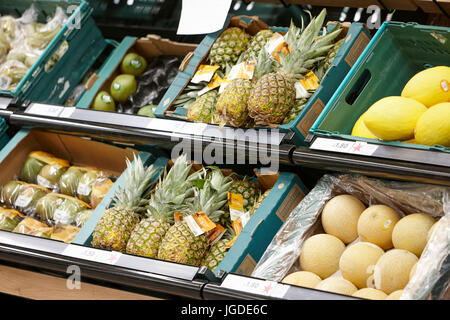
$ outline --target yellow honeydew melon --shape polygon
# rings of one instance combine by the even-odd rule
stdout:
[[[439,145],[446,147],[450,147],[450,102],[446,102],[435,105],[431,107],[418,119],[415,130],[415,139],[416,143],[430,146]]]
[[[286,276],[282,281],[282,283],[283,283],[300,286],[304,287],[313,288],[322,280],[319,276],[311,272],[305,271],[297,271]]]
[[[427,107],[430,107],[436,104],[444,102],[450,102],[450,67],[446,66],[438,66],[432,68],[426,69],[413,76],[406,84],[402,91],[401,96],[414,99],[422,103]]]
[[[345,279],[338,277],[330,277],[321,281],[315,288],[315,289],[336,293],[346,295],[351,295],[357,291],[357,288],[349,281]]]
[[[365,113],[363,121],[367,128],[376,136],[380,139],[387,141],[401,141],[411,139],[414,137],[414,131],[417,121],[427,109],[423,104],[413,99],[395,96],[391,96],[382,99],[374,103]]]
[[[396,291],[395,291],[388,295],[385,299],[386,300],[400,300],[401,295],[403,291],[404,290],[398,290]]]
[[[366,208],[366,207],[360,200],[353,196],[344,194],[345,195],[339,195],[334,197],[327,202],[322,211],[321,220],[324,231],[328,234],[334,235],[346,244],[350,243],[355,240],[358,236],[357,228],[358,220],[361,214]]]
[[[365,288],[361,289],[352,294],[352,296],[361,298],[365,299],[374,300],[382,300],[386,299],[387,296],[388,295],[383,292],[379,290],[372,288]]]
[[[313,272],[323,279],[328,277],[339,270],[339,260],[345,249],[345,245],[341,240],[334,236],[326,234],[316,234],[307,239],[302,246],[299,259],[301,268],[303,270]]]
[[[378,139],[366,126],[363,117],[365,116],[365,112],[363,115],[361,115],[355,123],[351,133],[352,136],[373,139]]]
[[[393,247],[392,238],[392,233],[395,225],[400,219],[400,217],[395,210],[385,205],[372,205],[362,213],[358,221],[358,227],[357,225],[358,234],[362,241],[366,242],[370,242],[385,250],[389,249]]]
[[[341,256],[339,266],[342,276],[346,279],[350,281],[359,288],[373,287],[373,274],[375,265],[384,252],[380,247],[368,242],[359,242],[352,245],[348,246]]]
[[[415,214],[410,214],[400,219],[395,226],[392,233],[392,241],[395,248],[407,250],[413,253],[420,258],[422,252],[426,245],[428,232],[435,223],[435,219],[426,214],[420,213],[413,213]]]

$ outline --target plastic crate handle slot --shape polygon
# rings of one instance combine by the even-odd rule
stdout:
[[[362,72],[360,76],[351,89],[348,93],[345,99],[348,105],[353,105],[363,91],[367,86],[371,78],[371,74],[369,70],[367,69]]]

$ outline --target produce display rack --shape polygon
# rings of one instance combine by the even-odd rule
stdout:
[[[318,136],[311,134],[306,138],[307,146],[296,146],[293,142],[293,134],[267,129],[262,141],[257,130],[249,129],[244,136],[241,129],[223,128],[223,137],[216,137],[217,126],[207,124],[147,117],[48,104],[4,96],[0,96],[0,115],[10,127],[40,130],[55,133],[61,133],[113,144],[132,147],[138,150],[154,147],[170,150],[182,141],[194,147],[192,153],[202,152],[207,146],[233,150],[233,154],[243,156],[246,162],[265,164],[273,160],[293,172],[303,171],[314,175],[316,170],[320,172],[354,173],[374,177],[405,181],[428,183],[443,186],[450,186],[450,153],[430,150],[422,150]],[[353,300],[357,298],[246,276],[231,272],[214,273],[206,267],[197,267],[88,247],[8,232],[0,230],[0,263],[14,268],[35,271],[66,279],[69,265],[80,266],[84,282],[141,294],[146,296],[165,299],[226,300]],[[318,1],[283,0],[277,1],[261,0],[256,2],[268,2],[280,4],[287,8],[290,4],[319,6],[354,7],[366,7],[373,4],[381,6],[385,10],[399,10],[414,11],[419,8],[427,12],[436,12],[436,6],[442,11],[449,7],[445,0],[433,6],[425,1],[397,1],[393,0],[373,1]],[[124,19],[112,26],[101,19],[98,28],[112,36],[117,30],[139,33],[149,31],[140,23],[126,29]],[[154,25],[152,31],[168,37],[174,33],[172,25]],[[187,38],[174,38],[181,41]]]

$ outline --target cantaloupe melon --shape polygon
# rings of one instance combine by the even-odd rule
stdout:
[[[342,276],[346,279],[350,281],[359,288],[372,287],[373,285],[372,281],[371,281],[374,268],[378,260],[385,252],[380,247],[368,242],[360,242],[352,245],[348,246],[341,256],[339,266]]]
[[[381,290],[387,294],[389,294],[397,290],[403,289],[409,281],[409,275],[412,268],[418,259],[414,254],[406,250],[398,249],[393,249],[388,251],[380,258],[375,266],[374,273],[375,288]]]
[[[384,300],[387,296],[388,295],[379,290],[372,288],[365,288],[361,289],[352,294],[352,296],[361,298],[365,299],[374,300]]]
[[[336,293],[346,295],[351,295],[357,291],[357,288],[349,281],[345,279],[338,277],[330,277],[321,281],[315,288],[315,289]]]
[[[366,208],[364,204],[357,198],[351,195],[344,194],[336,196],[329,200],[324,207],[322,212],[321,219],[322,225],[326,233],[336,236],[338,238],[346,244],[350,243],[358,237],[357,226],[358,220],[361,214]]]
[[[400,300],[401,295],[403,291],[404,290],[398,290],[396,291],[395,291],[388,295],[385,299],[386,300]]]
[[[426,214],[418,213],[413,214],[410,214],[400,219],[395,226],[392,233],[392,241],[395,248],[407,250],[413,253],[419,258],[427,242],[427,234],[435,222],[434,218]]]
[[[317,275],[311,272],[305,271],[297,271],[286,276],[282,281],[282,283],[311,288],[314,288],[322,279]]]
[[[402,91],[401,96],[414,99],[429,107],[442,102],[450,102],[450,67],[446,66],[439,66],[427,69],[426,69],[415,74],[406,84]]]
[[[358,234],[362,241],[373,243],[385,250],[389,249],[393,247],[392,240],[392,232],[396,223],[400,220],[400,217],[396,211],[385,205],[372,205],[362,213],[358,221],[358,227],[357,225]]]
[[[309,271],[314,273],[323,279],[328,277],[334,273],[339,269],[339,260],[345,248],[345,244],[335,236],[324,234],[316,234],[307,239],[302,246],[299,259],[301,268],[304,271]]]
[[[409,280],[411,280],[415,273],[417,268],[417,261],[412,268],[409,274]]]

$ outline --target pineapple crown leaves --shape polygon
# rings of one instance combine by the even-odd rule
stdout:
[[[203,211],[213,222],[217,222],[224,213],[222,209],[227,202],[228,191],[233,181],[231,177],[223,175],[220,169],[214,168],[206,175],[202,188],[194,187],[194,197],[190,200],[193,200],[186,205],[186,213],[193,213]]]
[[[285,36],[286,41],[291,49],[291,53],[287,55],[280,55],[280,65],[276,67],[281,71],[287,74],[291,74],[296,78],[303,78],[303,74],[309,72],[316,64],[325,59],[325,56],[333,47],[332,41],[339,35],[342,30],[340,27],[333,31],[327,34],[323,32],[322,36],[319,35],[326,16],[326,9],[323,9],[317,17],[311,19],[310,23],[300,33],[300,29],[291,21],[291,25]]]
[[[158,183],[150,197],[147,204],[148,214],[153,216],[156,218],[171,221],[173,220],[173,212],[181,209],[188,198],[193,194],[194,188],[192,181],[201,177],[201,172],[197,171],[189,176],[192,165],[188,163],[186,154],[184,154],[177,158],[169,171],[165,170],[163,178],[160,176]]]
[[[126,208],[131,209],[139,213],[143,211],[146,200],[142,198],[142,196],[146,190],[150,188],[154,182],[152,179],[160,168],[155,168],[152,164],[145,169],[142,161],[139,156],[134,155],[134,167],[127,157],[126,162],[127,168],[124,174],[125,182],[125,186],[123,189],[120,185],[113,198],[114,207]]]

